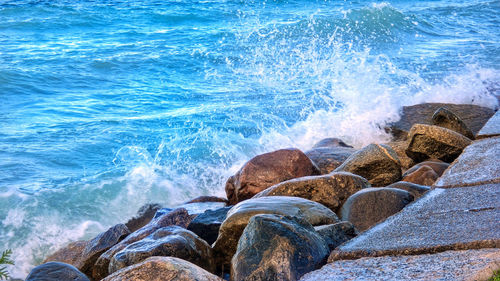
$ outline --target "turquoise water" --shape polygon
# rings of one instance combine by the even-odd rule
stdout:
[[[13,249],[16,266],[9,269],[13,277],[22,277],[49,252],[70,241],[89,238],[112,225],[127,220],[145,202],[158,202],[170,207],[198,195],[224,195],[224,183],[245,161],[259,153],[291,146],[306,150],[323,137],[339,137],[358,147],[374,142],[387,141],[388,137],[381,128],[387,123],[398,119],[401,106],[424,102],[472,103],[495,108],[500,90],[500,1],[389,1],[385,2],[312,0],[292,1],[152,1],[9,1],[0,1],[0,246]]]

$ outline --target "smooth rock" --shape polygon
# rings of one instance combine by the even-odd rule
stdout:
[[[327,175],[305,177],[289,180],[270,187],[254,196],[256,198],[267,196],[290,196],[304,198],[321,204],[329,208],[333,211],[337,213],[342,205],[347,199],[351,195],[364,188],[370,187],[369,182],[362,177],[351,173],[343,172],[334,172]]]
[[[433,160],[429,160],[421,162],[413,166],[409,169],[403,174],[403,178],[417,170],[422,166],[427,166],[433,169],[435,173],[439,176],[441,176],[444,172],[450,165],[449,163],[444,162],[440,160],[435,159]]]
[[[297,280],[306,273],[318,268],[326,262],[329,250],[324,240],[307,221],[298,218],[268,214],[252,216],[239,241],[236,253],[232,259],[231,274],[231,280],[235,281],[252,280],[274,280],[278,281]]]
[[[356,193],[350,197],[348,199],[342,207],[341,212],[343,221],[348,221],[352,223],[358,231],[364,231],[374,225],[400,211],[414,199],[410,193],[404,190],[392,188],[366,188]]]
[[[60,262],[49,262],[38,266],[33,269],[24,281],[90,281],[90,279],[81,272],[75,267],[69,264],[64,263]]]
[[[125,224],[131,232],[133,232],[141,228],[150,222],[154,216],[157,211],[162,208],[161,205],[153,203],[148,203],[150,204],[146,204],[139,209],[136,215],[127,222]]]
[[[194,218],[198,215],[203,213],[208,210],[215,210],[226,206],[226,203],[222,202],[196,202],[194,203],[188,203],[178,206],[178,208],[183,208],[187,210],[190,215]]]
[[[472,143],[471,140],[460,134],[448,129],[436,126],[420,124],[415,124],[411,129],[409,135],[409,142],[406,154],[413,159],[418,162],[431,158],[438,159],[449,163],[456,159],[462,152],[465,147]]]
[[[195,203],[214,202],[218,202],[227,203],[227,199],[219,197],[213,196],[199,196],[183,204]]]
[[[116,272],[101,281],[164,281],[166,280],[171,281],[222,281],[224,280],[189,262],[175,257],[157,257],[150,257],[142,262],[125,268]]]
[[[406,150],[408,145],[407,141],[396,141],[392,142],[389,142],[384,144],[392,148],[396,153],[400,161],[401,165],[402,171],[405,171],[416,164],[416,162],[406,154]]]
[[[488,280],[496,271],[500,269],[500,249],[482,249],[478,250],[449,251],[433,254],[363,258],[355,260],[342,260],[327,264],[320,269],[307,274],[299,281],[333,281],[356,280],[428,280],[457,281],[455,280],[469,281]]]
[[[395,151],[391,148],[389,146],[377,144],[371,144],[352,154],[341,166],[334,170],[337,172],[348,172],[362,176],[370,182],[374,186],[385,186],[401,179],[401,163]]]
[[[491,137],[500,135],[500,111],[497,111],[489,120],[479,132],[478,131],[477,138],[479,139]]]
[[[131,244],[114,255],[110,262],[109,269],[110,274],[125,267],[142,262],[144,259],[154,256],[171,256],[183,259],[199,266],[210,272],[215,272],[215,266],[212,249],[207,243],[192,232],[178,226],[168,226],[157,230],[152,234],[146,237],[141,240]]]
[[[319,170],[303,152],[297,149],[282,149],[276,151],[256,156],[246,163],[243,166],[236,174],[230,177],[226,183],[225,189],[229,203],[232,205],[252,197],[259,192],[271,186],[280,182],[295,178],[319,174]]]
[[[353,148],[353,147],[347,144],[342,140],[338,138],[326,138],[321,140],[313,146],[313,148],[326,147],[340,147]]]
[[[458,116],[451,111],[445,108],[441,107],[433,114],[432,119],[433,125],[443,127],[454,131],[465,136],[466,137],[472,140],[474,139],[474,135],[472,132]]]
[[[429,186],[433,185],[435,181],[439,178],[439,175],[430,167],[426,165],[421,165],[415,170],[403,177],[402,181],[413,183],[420,185],[424,185]]]
[[[219,264],[224,264],[229,265],[231,259],[236,251],[237,245],[241,235],[249,220],[254,216],[258,214],[274,214],[286,216],[293,216],[302,218],[314,226],[327,224],[331,224],[339,222],[338,218],[335,213],[326,207],[318,203],[303,198],[282,196],[268,196],[270,197],[253,198],[239,203],[232,208],[227,215],[227,217],[220,228],[218,237],[213,246],[216,253]]]
[[[79,266],[83,263],[82,258],[82,253],[85,248],[89,242],[87,241],[75,241],[77,242],[72,242],[45,258],[45,259],[42,263],[46,263],[52,261],[60,262],[70,264],[74,266]]]
[[[187,229],[193,232],[210,244],[213,244],[217,238],[220,227],[222,223],[225,219],[228,212],[232,207],[224,207],[214,210],[208,210],[203,213],[199,215],[188,225]]]
[[[423,195],[430,190],[430,187],[407,182],[403,181],[398,181],[400,182],[397,182],[387,186],[389,188],[395,188],[405,190],[409,192],[413,196],[415,200]]]
[[[331,147],[322,147],[314,148],[310,150],[305,152],[305,153],[313,162],[320,170],[320,174],[327,174],[333,171],[345,161],[350,155],[356,151],[354,148],[337,146]]]
[[[355,237],[359,234],[355,228],[353,224],[347,221],[344,221],[334,224],[325,225],[314,227],[317,233],[326,241],[328,246],[331,251],[343,243]]]

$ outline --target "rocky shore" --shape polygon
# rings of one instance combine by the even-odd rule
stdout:
[[[392,143],[372,144],[357,150],[339,139],[332,138],[321,141],[308,151],[289,148],[258,155],[250,160],[234,175],[228,179],[225,187],[227,198],[202,196],[175,208],[165,208],[157,204],[146,205],[139,210],[137,216],[124,223],[116,225],[88,241],[76,241],[47,257],[43,263],[32,270],[26,280],[90,281],[148,280],[352,280],[356,278],[367,280],[487,280],[500,265],[500,113],[487,108],[471,105],[439,104],[422,104],[403,108],[401,120],[385,129],[393,135]]]

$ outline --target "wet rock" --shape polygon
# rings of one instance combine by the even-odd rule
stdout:
[[[387,186],[389,188],[396,188],[408,191],[412,196],[416,199],[422,196],[431,189],[430,188],[429,186],[420,185],[408,182],[402,181],[400,181]]]
[[[231,276],[233,281],[252,280],[297,280],[306,273],[318,268],[325,263],[329,250],[323,238],[315,232],[314,228],[306,221],[297,218],[278,215],[267,214],[252,216],[239,241],[236,253],[232,259]]]
[[[237,244],[244,229],[252,217],[258,214],[274,214],[286,216],[293,216],[302,218],[315,226],[340,222],[333,211],[322,205],[312,201],[297,197],[277,196],[270,196],[268,197],[254,198],[241,202],[233,207],[229,212],[226,219],[221,226],[217,240],[213,245],[219,264],[224,264],[229,265],[232,257],[236,251]]]
[[[211,272],[215,272],[215,266],[212,249],[207,243],[192,232],[178,226],[168,226],[157,230],[152,234],[146,237],[141,240],[131,244],[114,255],[110,262],[109,269],[110,274],[125,267],[142,262],[146,258],[154,256],[171,256],[183,259],[193,263]]]
[[[157,211],[162,208],[159,204],[150,203],[145,205],[140,208],[135,216],[126,223],[125,224],[131,232],[133,232],[141,228],[151,221],[151,220],[154,216],[156,212]]]
[[[345,221],[343,221],[338,223],[334,224],[325,225],[314,227],[317,233],[326,241],[330,251],[334,249],[343,243],[355,237],[359,234],[352,223]]]
[[[178,208],[183,208],[187,210],[189,214],[193,217],[193,219],[200,214],[201,214],[208,210],[215,210],[226,206],[226,203],[222,202],[198,202],[194,203],[189,203],[178,206]]]
[[[440,126],[454,131],[465,136],[466,137],[472,140],[474,139],[474,135],[470,129],[465,124],[460,118],[451,111],[445,108],[441,107],[433,114],[432,119],[433,125]]]
[[[320,170],[320,174],[327,174],[333,171],[345,161],[350,155],[356,151],[354,148],[337,146],[331,147],[322,147],[314,148],[304,153],[313,161],[313,162]]]
[[[389,146],[377,144],[371,144],[352,154],[352,155],[340,166],[334,171],[339,172],[348,172],[362,176],[370,182],[374,186],[385,186],[401,179],[401,164],[395,151],[391,148]]]
[[[347,144],[342,140],[338,138],[326,138],[321,140],[313,146],[313,148],[326,147],[340,147],[353,148],[353,147]]]
[[[406,155],[406,151],[408,144],[406,141],[394,141],[396,142],[392,142],[386,143],[386,145],[392,148],[396,153],[397,154],[401,164],[402,171],[406,171],[417,163],[411,158]]]
[[[231,205],[250,198],[259,192],[271,186],[280,182],[299,177],[314,175],[319,175],[319,170],[303,152],[297,149],[283,149],[272,152],[256,156],[249,161],[234,175],[229,178],[226,184],[225,188],[228,200]]]
[[[415,165],[409,169],[403,174],[403,178],[417,170],[422,166],[427,166],[433,169],[435,173],[439,176],[441,176],[444,172],[444,171],[451,165],[447,163],[437,159],[435,160],[429,160],[421,162]]]
[[[343,206],[341,210],[342,216],[342,220],[351,222],[359,231],[364,231],[383,220],[393,215],[401,210],[414,199],[410,193],[404,190],[392,188],[367,188],[358,192],[350,197]]]
[[[207,243],[212,244],[217,238],[220,227],[222,223],[225,219],[229,210],[232,208],[230,207],[224,207],[214,210],[208,210],[203,213],[199,215],[188,225],[187,229],[193,232],[206,241]]]
[[[402,181],[418,184],[418,185],[422,185],[431,186],[439,177],[439,175],[430,167],[425,165],[421,165],[423,166],[420,166],[415,170],[403,177]]]
[[[408,147],[406,151],[406,154],[413,159],[418,162],[431,158],[438,159],[450,163],[459,156],[465,147],[472,143],[471,140],[460,134],[448,129],[436,126],[420,124],[415,124],[410,131]]]
[[[142,262],[122,269],[103,279],[103,281],[121,281],[125,280],[130,281],[163,281],[167,280],[172,281],[222,281],[224,280],[189,262],[175,257],[159,257],[157,256],[148,258]]]
[[[69,264],[64,263],[60,262],[49,262],[38,266],[33,269],[25,280],[26,281],[90,281],[90,279],[81,272],[75,267]]]
[[[345,172],[334,172],[327,175],[305,177],[289,180],[270,187],[254,196],[256,198],[267,196],[291,196],[303,198],[319,203],[329,208],[334,212],[338,212],[343,203],[346,201],[349,196],[364,188],[371,187],[367,180],[360,176]]]
[[[82,253],[85,248],[89,242],[87,241],[76,241],[71,243],[55,252],[46,258],[42,263],[46,263],[52,261],[60,262],[70,264],[77,267],[82,264]]]
[[[134,232],[102,254],[97,260],[92,269],[92,279],[99,280],[108,275],[108,267],[112,257],[117,253],[129,245],[146,237],[163,227],[174,225],[180,226],[185,228],[191,222],[192,218],[188,213],[186,209],[179,208],[165,213],[160,214],[154,217],[152,221],[142,228]]]
[[[219,197],[213,196],[199,196],[185,203],[185,204],[194,203],[213,202],[218,202],[227,203],[227,199]]]

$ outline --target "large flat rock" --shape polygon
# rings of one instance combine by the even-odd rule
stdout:
[[[398,255],[435,253],[450,250],[457,250],[487,248],[500,248],[500,183],[480,186],[445,189],[437,188],[432,190],[418,200],[408,206],[400,212],[368,230],[357,237],[342,245],[332,252],[329,258],[329,262],[344,259],[353,259],[371,256]]]
[[[500,137],[494,137],[476,141],[467,147],[464,151],[453,163],[436,182],[434,186],[443,188],[478,185],[493,183],[500,183]]]
[[[495,136],[499,136],[500,134],[500,110],[498,111],[497,111],[493,117],[489,119],[489,120],[482,129],[478,132],[477,137],[479,139]]]
[[[392,256],[369,258],[363,258],[356,260],[346,260],[338,261],[325,265],[320,269],[309,273],[303,276],[299,281],[368,280],[465,280],[486,280],[493,275],[494,271],[500,269],[500,249],[482,249],[480,250],[448,251],[435,254],[428,254],[412,256]]]

